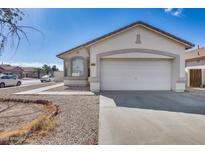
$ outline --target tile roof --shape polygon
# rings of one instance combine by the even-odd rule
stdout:
[[[205,48],[201,48],[197,49],[194,49],[196,50],[189,51],[185,53],[185,59],[187,60],[191,60],[205,58]]]
[[[17,68],[20,68],[21,70],[21,68],[17,66],[13,66],[5,64],[1,64],[0,67],[7,71],[13,70]]]
[[[30,72],[34,71],[35,69],[35,67],[26,67],[14,66],[7,64],[1,64],[0,67],[1,68],[6,71],[11,71],[16,69],[20,69],[21,71]]]
[[[32,72],[36,70],[36,68],[34,67],[20,67],[26,72]]]

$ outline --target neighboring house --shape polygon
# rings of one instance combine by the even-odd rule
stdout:
[[[186,52],[185,56],[186,62],[186,66],[187,82],[187,86],[190,87],[204,87],[205,83],[205,48],[200,48],[195,50],[194,50],[187,52]]]
[[[64,84],[70,86],[85,86],[89,85],[91,91],[98,92],[101,90],[163,90],[184,91],[186,82],[185,73],[185,61],[184,57],[186,49],[191,49],[194,45],[191,43],[143,22],[139,21],[131,24],[122,28],[69,50],[59,54],[58,57],[64,60]]]
[[[0,69],[0,75],[4,70],[1,66]]]
[[[37,68],[33,67],[21,67],[23,70],[23,77],[28,78],[38,78],[38,73]]]
[[[16,75],[20,78],[25,78],[23,77],[32,78],[38,78],[38,72],[36,68],[32,67],[24,67],[16,66],[12,66],[8,64],[4,64],[0,65],[0,73],[8,74],[12,74]]]
[[[23,69],[21,67],[17,66],[13,66],[5,64],[1,64],[3,65],[0,65],[0,73],[9,74],[14,74],[18,76],[20,78],[22,78]]]

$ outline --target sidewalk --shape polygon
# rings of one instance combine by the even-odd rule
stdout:
[[[44,91],[54,88],[59,87],[64,85],[64,83],[61,83],[53,85],[40,88],[39,88],[32,90],[25,91],[17,93],[14,93],[19,95],[30,94],[37,94],[43,91]]]
[[[64,83],[60,83],[53,85],[44,87],[31,90],[20,92],[14,94],[21,95],[29,95],[33,94],[44,95],[96,95],[92,92],[88,91],[79,91],[81,90],[75,91],[47,91],[47,90],[63,86],[65,84]]]

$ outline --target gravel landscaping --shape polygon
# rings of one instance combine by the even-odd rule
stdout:
[[[59,86],[61,87],[53,88],[46,91],[66,91],[64,92],[73,91],[89,91],[89,87],[73,87],[63,86]]]
[[[0,89],[0,97],[18,98],[25,99],[33,99],[31,100],[42,99],[49,100],[58,105],[60,109],[60,114],[56,118],[58,125],[55,131],[48,135],[31,141],[30,144],[97,144],[98,140],[98,130],[99,108],[99,96],[66,96],[44,95],[16,95],[12,93],[14,93],[39,88],[43,86],[51,85],[54,83],[46,83],[42,85],[37,85],[22,87],[11,87],[13,88]]]

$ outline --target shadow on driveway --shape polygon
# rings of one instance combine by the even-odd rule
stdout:
[[[200,95],[196,95],[190,92],[179,93],[168,91],[134,91],[104,91],[100,93],[100,94],[106,97],[113,99],[116,105],[120,107],[125,107],[136,108],[145,109],[158,110],[174,112],[180,112],[197,114],[201,114],[205,115],[205,93],[204,96]]]

